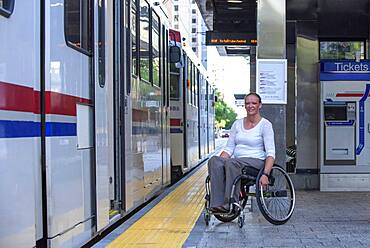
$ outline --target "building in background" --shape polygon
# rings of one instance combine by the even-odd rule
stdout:
[[[205,34],[207,30],[206,25],[201,14],[197,5],[194,0],[166,0],[162,2],[164,6],[167,10],[169,21],[170,27],[181,32],[184,43],[192,47],[192,49],[197,56],[201,61],[204,67],[207,68],[207,48],[205,45]]]
[[[202,17],[197,4],[196,4],[194,0],[192,2],[192,15],[191,26],[192,28],[191,33],[192,35],[191,46],[193,50],[201,61],[204,67],[207,68],[207,48],[205,45],[205,40],[207,28],[205,23]]]

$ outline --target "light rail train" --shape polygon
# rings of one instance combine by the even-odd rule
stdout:
[[[188,46],[183,47],[180,33],[169,29],[166,13],[161,6],[142,0],[54,0],[36,1],[0,0],[0,221],[0,247],[79,247],[159,193],[172,182],[176,181],[214,150],[214,91],[207,79],[207,73]],[[176,57],[176,51],[180,51],[178,63],[170,63],[171,58]]]

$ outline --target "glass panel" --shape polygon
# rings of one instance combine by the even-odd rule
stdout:
[[[0,0],[0,10],[3,10],[0,13],[1,14],[2,14],[7,17],[9,17],[12,12],[13,12],[14,0]]]
[[[192,103],[192,99],[191,86],[192,88],[191,79],[191,62],[189,58],[187,58],[187,65],[188,63],[187,70],[187,85],[188,103],[190,104]]]
[[[149,22],[149,5],[145,0],[141,0],[140,3],[140,75],[141,79],[145,80],[149,82],[150,80],[150,71],[149,64],[150,66],[149,51],[149,31],[150,27]]]
[[[333,59],[337,60],[346,59],[356,59],[356,55],[357,53],[360,59],[365,59],[364,48],[365,47],[364,42],[360,41],[348,41],[344,42],[340,41],[321,41],[320,44],[320,59]]]
[[[174,63],[171,63],[170,66],[170,96],[171,100],[179,100],[180,96],[180,69],[176,67]]]
[[[338,106],[336,105],[329,106],[331,105],[327,106],[324,106],[324,110],[325,120],[328,121],[332,120],[339,121],[346,121],[347,119],[347,105]]]
[[[82,0],[78,1],[74,0],[65,0],[65,34],[68,44],[83,50],[89,54],[92,50],[92,32],[90,32],[92,28],[92,21],[93,13],[91,2],[91,0]]]
[[[199,72],[197,68],[194,70],[196,70],[195,81],[195,105],[198,106],[198,89],[199,81],[198,83],[199,77],[198,79],[199,75]]]
[[[159,86],[160,88],[159,68],[160,44],[160,37],[159,35],[160,31],[159,22],[159,18],[153,11],[152,26],[152,51],[153,67],[152,65],[153,71],[153,84]]]
[[[170,96],[171,100],[179,100],[180,98],[180,84],[179,80],[180,78],[178,74],[172,74],[171,72],[170,79]]]
[[[133,4],[131,10],[131,27],[132,45],[132,72],[134,75],[138,75],[138,55],[137,50],[138,52],[137,45],[137,13],[136,6],[137,5]]]

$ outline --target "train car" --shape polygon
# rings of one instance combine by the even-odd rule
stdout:
[[[180,63],[171,64],[170,71],[170,106],[171,110],[170,114],[171,134],[171,178],[173,182],[179,179],[184,174],[193,168],[211,152],[214,150],[214,136],[213,132],[214,128],[214,122],[212,115],[214,115],[214,94],[213,89],[208,80],[207,72],[190,47],[186,43],[182,44],[180,31],[170,30],[170,36],[171,46],[180,46],[183,53]]]
[[[145,0],[110,1],[76,0],[17,1],[11,0],[0,0],[0,220],[0,247],[79,247],[148,200],[159,193],[171,183],[171,157],[170,94],[169,31],[166,14],[160,5],[155,6]],[[187,147],[192,147],[192,155],[183,155],[193,164],[208,153],[208,149],[199,150],[199,142],[204,145],[208,138],[198,142],[201,132],[209,132],[207,128],[198,131],[197,120],[203,115],[203,124],[212,125],[209,115],[209,106],[213,100],[211,95],[201,97],[209,100],[199,103],[198,77],[195,73],[190,80],[193,106],[186,115],[193,128],[193,139],[188,141]],[[203,82],[202,92],[209,92],[210,86]],[[203,106],[208,112],[200,113],[195,106]],[[196,71],[196,66],[186,62],[189,70]]]

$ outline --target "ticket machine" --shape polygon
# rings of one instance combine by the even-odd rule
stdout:
[[[326,61],[320,63],[320,82],[321,86],[320,109],[320,187],[321,191],[370,191],[370,100],[369,96],[370,90],[370,61],[352,62],[354,61]]]

